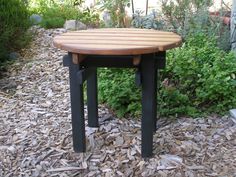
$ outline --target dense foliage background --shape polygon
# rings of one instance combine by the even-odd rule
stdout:
[[[9,57],[9,53],[11,52],[19,49],[26,45],[29,41],[30,36],[28,35],[27,34],[27,30],[30,26],[29,15],[27,8],[27,4],[24,3],[20,0],[0,0],[0,69],[2,68],[4,64],[3,64],[7,59]]]
[[[53,1],[49,0],[30,0],[31,4],[30,9],[31,14],[40,14],[42,17],[42,21],[40,25],[45,28],[58,28],[63,27],[64,24],[66,20],[78,20],[82,22],[91,27],[98,27],[100,22],[99,15],[96,9],[85,7],[82,6],[84,2],[85,1],[70,0],[66,0],[62,2],[57,0]]]
[[[150,28],[174,31],[182,36],[184,43],[182,47],[177,49],[171,50],[167,52],[167,68],[159,72],[160,79],[158,97],[158,112],[163,116],[180,116],[182,115],[195,116],[212,113],[224,114],[229,109],[236,107],[236,61],[235,54],[230,53],[230,32],[229,27],[222,22],[226,9],[222,8],[217,16],[213,16],[209,13],[210,1],[195,0],[197,1],[181,0],[176,3],[173,0],[163,1],[162,8],[163,16],[159,13],[154,11],[145,17],[139,10],[134,15],[132,25],[138,28]],[[101,69],[99,76],[100,80],[99,87],[101,101],[106,103],[117,112],[118,116],[123,116],[127,113],[134,115],[140,115],[141,111],[141,104],[140,106],[141,94],[140,89],[135,86],[134,81],[134,71],[117,69]]]
[[[187,38],[185,44],[180,48],[172,50],[167,54],[167,68],[159,73],[159,77],[162,81],[159,83],[158,102],[158,110],[162,116],[179,116],[183,115],[198,116],[202,114],[215,113],[223,114],[230,109],[236,107],[236,59],[234,53],[228,53],[220,49],[217,45],[216,39],[207,37],[204,33]],[[101,69],[99,76],[100,80],[99,84],[99,88],[101,100],[105,102],[115,110],[117,110],[118,115],[122,116],[126,113],[130,113],[136,116],[140,114],[141,108],[140,102],[141,98],[141,94],[140,89],[135,86],[134,79],[134,71],[117,69]]]
[[[31,0],[27,1],[19,0],[0,0],[0,68],[7,59],[10,52],[20,49],[28,43],[30,39],[27,30],[30,26],[29,16],[33,14],[37,14],[41,16],[42,20],[39,25],[45,28],[52,28],[63,27],[65,20],[75,19],[80,21],[91,27],[100,27],[105,25],[99,16],[102,12],[106,11],[111,17],[109,23],[105,22],[110,27],[123,27],[132,25],[137,28],[150,28],[178,32],[183,38],[183,46],[177,49],[174,49],[167,52],[167,66],[165,70],[159,71],[160,82],[158,84],[158,112],[163,116],[179,116],[183,115],[196,116],[211,113],[215,113],[224,114],[228,109],[236,107],[236,63],[235,54],[230,52],[230,33],[229,26],[225,25],[222,21],[227,10],[224,6],[217,15],[210,15],[209,10],[212,1],[198,0],[191,1],[187,0],[180,0],[176,3],[172,0],[162,1],[162,12],[153,11],[146,15],[141,11],[137,11],[133,16],[130,25],[124,8],[131,6],[129,0],[105,0],[99,1],[98,6],[90,7],[83,6],[84,0],[67,0],[63,1],[55,0]],[[134,83],[134,76],[135,70],[117,69],[110,69],[104,68],[99,70],[99,96],[100,102],[108,105],[121,117],[128,114],[135,116],[139,116],[141,112],[141,90]]]

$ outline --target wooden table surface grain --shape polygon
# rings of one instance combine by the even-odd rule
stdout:
[[[58,36],[54,37],[54,46],[66,51],[79,54],[105,55],[138,55],[150,53],[154,53],[159,51],[163,51],[180,46],[182,42],[182,40],[180,36],[172,32],[168,32],[160,31],[149,29],[125,28],[104,28],[100,29],[94,29],[75,31],[68,32]]]

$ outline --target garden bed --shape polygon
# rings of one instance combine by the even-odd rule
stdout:
[[[37,27],[35,31],[37,35],[30,48],[23,51],[23,59],[9,68],[9,75],[0,81],[0,170],[0,176],[181,176],[236,176],[236,125],[229,116],[220,117],[216,115],[203,118],[181,118],[177,120],[162,118],[158,121],[158,129],[154,136],[154,157],[149,159],[142,159],[140,153],[141,136],[140,127],[140,120],[131,118],[125,119],[118,119],[103,105],[99,105],[99,117],[100,127],[96,129],[86,127],[87,143],[87,152],[83,154],[74,153],[72,147],[68,72],[68,69],[62,66],[62,57],[65,53],[53,47],[52,42],[53,37],[65,31],[64,29],[46,30]]]

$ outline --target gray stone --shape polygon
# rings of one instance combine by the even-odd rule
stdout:
[[[11,52],[9,55],[9,59],[12,60],[16,60],[20,58],[20,54],[16,52]]]
[[[107,27],[111,27],[112,23],[111,16],[109,12],[105,11],[104,13],[103,11],[102,17],[106,28]]]
[[[232,109],[228,112],[230,112],[231,118],[233,121],[234,122],[236,123],[236,109]]]
[[[42,17],[40,15],[36,14],[32,14],[30,17],[31,22],[35,25],[39,24],[42,20]]]
[[[64,25],[64,28],[67,30],[83,30],[87,28],[87,26],[83,23],[77,20],[67,20]]]

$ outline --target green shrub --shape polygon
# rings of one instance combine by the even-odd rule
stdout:
[[[134,71],[129,69],[130,70],[124,69],[110,69],[104,68],[106,69],[100,69],[99,72],[99,98],[101,102],[104,102],[109,105],[112,109],[116,111],[117,115],[120,117],[124,116],[126,113],[130,113],[133,115],[139,115],[140,113],[140,106],[141,108],[140,101],[141,101],[140,96],[140,89],[135,86],[134,81]]]
[[[229,27],[224,25],[222,19],[223,16],[224,18],[223,5],[221,7],[219,16],[211,16],[209,12],[209,8],[212,4],[212,0],[196,0],[192,1],[186,0],[180,0],[176,1],[172,0],[166,0],[162,2],[162,11],[167,22],[165,26],[168,27],[168,30],[174,31],[181,35],[184,39],[190,35],[196,35],[200,33],[203,33],[210,37],[214,37],[217,36],[217,43],[220,48],[226,50],[230,50],[230,32]]]
[[[200,34],[189,38],[182,48],[176,49],[170,52],[168,56],[168,65],[167,70],[163,73],[163,77],[167,78],[169,83],[166,89],[170,88],[169,87],[179,91],[179,95],[185,95],[187,99],[183,101],[181,105],[185,105],[186,100],[190,106],[195,108],[199,110],[203,110],[218,113],[222,113],[227,110],[236,106],[236,86],[235,82],[236,66],[236,59],[233,53],[227,53],[217,47],[216,46],[216,39],[212,38],[208,38],[206,35]]]
[[[81,21],[82,22],[89,26],[98,26],[99,24],[99,15],[94,11],[87,8],[82,11],[80,11],[77,7],[65,5],[54,5],[56,6],[46,9],[42,15],[43,15],[43,19],[41,25],[46,28],[56,28],[63,27],[64,24],[66,20],[72,20],[72,19]]]
[[[99,14],[97,13],[95,9],[91,9],[88,8],[84,9],[85,10],[79,12],[77,19],[90,27],[98,27],[100,24]]]
[[[17,50],[25,46],[29,41],[29,37],[26,32],[30,25],[29,19],[29,15],[27,10],[27,6],[20,0],[0,0],[0,63],[4,62],[8,57],[9,52]]]
[[[197,33],[198,29],[202,31],[209,27],[209,17],[209,12],[208,10],[211,5],[211,0],[196,0],[192,1],[188,0],[180,0],[176,1],[172,0],[163,0],[162,3],[162,11],[167,20],[168,21],[171,28],[180,34],[184,37],[188,34],[190,30],[195,30]]]
[[[79,8],[76,4],[76,1],[68,1],[68,0],[62,3],[55,1],[51,1],[37,0],[37,4],[36,7],[31,7],[31,13],[37,13],[41,14],[43,18],[41,23],[40,25],[45,28],[56,28],[63,27],[64,24],[66,20],[78,20],[84,23],[89,26],[98,26],[99,24],[99,17],[98,13],[94,10],[89,8],[83,9]],[[77,4],[80,5],[80,4],[81,3]]]
[[[50,28],[58,28],[63,27],[64,24],[66,20],[77,19],[78,10],[75,7],[67,5],[63,5],[55,4],[52,6],[50,6],[46,4],[40,4],[43,6],[39,9],[41,13],[43,18],[41,24],[41,26],[47,29]]]
[[[143,28],[152,29],[156,29],[158,30],[163,29],[164,22],[162,20],[158,19],[158,13],[155,11],[151,11],[153,12],[148,15],[144,16],[143,15],[142,11],[136,11],[136,12],[133,16],[133,21],[132,19],[131,25],[136,28]]]
[[[44,18],[40,24],[41,24],[41,26],[47,29],[54,28],[59,28],[63,27],[63,26],[65,22],[65,20],[63,18],[59,17],[54,17],[50,18]]]
[[[106,11],[110,14],[111,20],[109,26],[112,27],[126,27],[125,17],[126,15],[125,9],[126,7],[130,7],[130,1],[128,0],[100,0],[97,4],[101,6],[101,10]]]
[[[185,115],[194,116],[205,113],[213,113],[211,112],[222,114],[230,108],[236,107],[236,59],[233,53],[227,53],[216,46],[216,38],[210,38],[203,34],[199,34],[192,37],[187,38],[185,44],[180,48],[169,51],[167,57],[167,69],[160,71],[160,87],[158,95],[158,107],[159,113],[163,116],[176,116]],[[100,100],[107,103],[112,108],[121,116],[127,113],[134,115],[138,115],[141,109],[140,100],[141,93],[134,83],[134,71],[118,69],[104,69],[100,71],[99,76],[100,80],[99,87]]]

